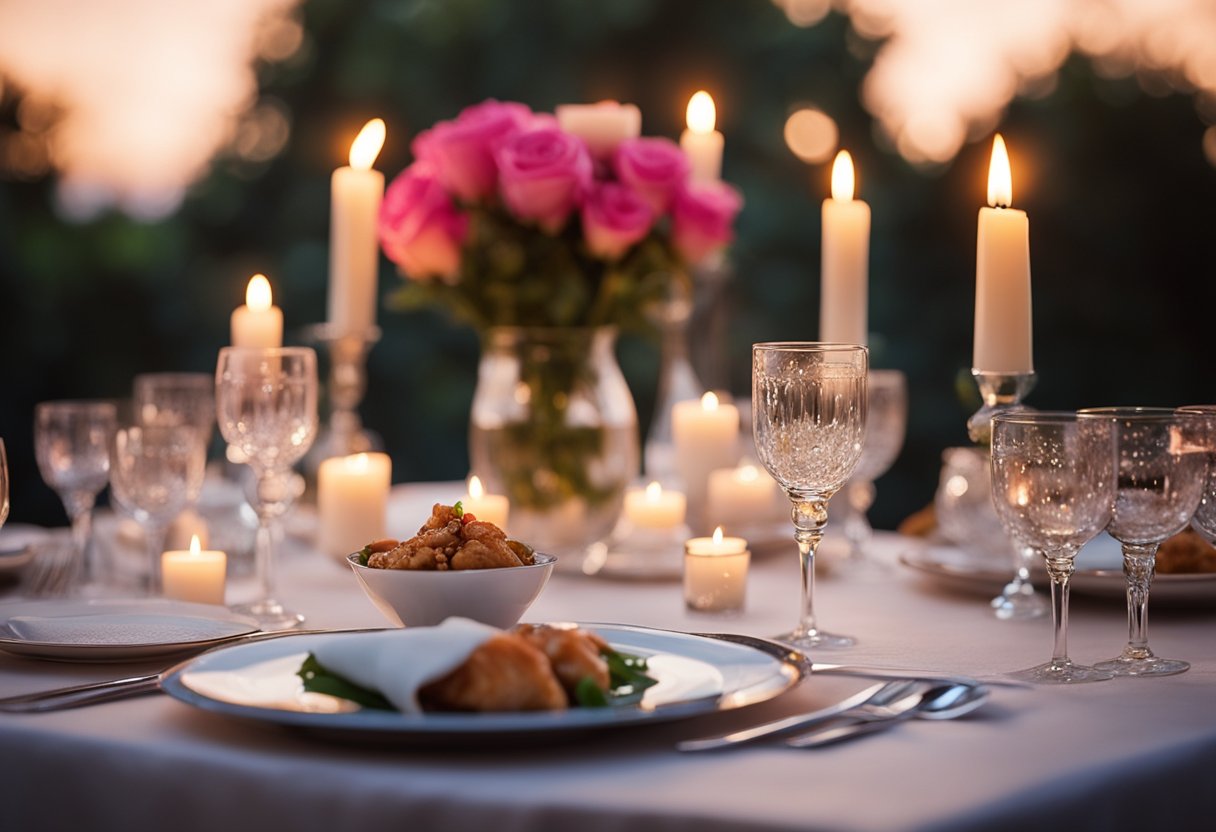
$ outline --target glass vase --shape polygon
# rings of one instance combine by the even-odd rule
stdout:
[[[615,356],[615,328],[490,328],[483,334],[482,351],[470,421],[470,453],[473,469],[490,491],[507,495],[511,503],[507,532],[541,551],[557,555],[562,571],[578,571],[589,545],[609,535],[621,511],[625,489],[639,473],[640,453],[635,403]]]

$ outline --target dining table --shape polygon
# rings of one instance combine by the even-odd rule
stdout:
[[[880,530],[869,543],[867,568],[823,555],[815,588],[815,610],[823,627],[856,637],[853,647],[810,651],[812,671],[784,694],[743,708],[601,730],[467,737],[451,744],[325,736],[206,710],[160,693],[48,713],[0,715],[0,828],[9,832],[170,829],[176,832],[295,832],[394,829],[756,832],[760,830],[1130,830],[1211,828],[1216,809],[1216,596],[1152,604],[1151,646],[1160,654],[1188,660],[1192,667],[1181,675],[1056,686],[1011,684],[1008,673],[1045,661],[1052,649],[1052,619],[998,620],[988,602],[1000,586],[937,577],[903,562],[926,541]],[[570,568],[558,568],[523,620],[633,625],[688,633],[729,633],[765,637],[790,628],[799,604],[799,557],[792,537],[754,547],[743,611],[722,615],[687,610],[679,579],[589,576]],[[776,740],[710,752],[683,753],[676,744],[827,706],[874,684],[867,672],[900,671],[975,677],[993,683],[983,708],[949,721],[908,720],[881,732],[818,748],[794,748]],[[361,589],[347,564],[314,548],[305,534],[288,538],[277,565],[277,593],[285,604],[304,613],[309,631],[390,627]],[[162,670],[166,660],[99,664],[44,660],[0,653],[0,697]],[[1127,640],[1126,604],[1118,592],[1078,592],[1072,597],[1068,653],[1087,664],[1116,655]],[[433,502],[456,499],[463,483],[411,483],[394,485],[389,504],[389,532],[406,537],[425,519]],[[18,583],[0,597],[0,610],[21,592]]]

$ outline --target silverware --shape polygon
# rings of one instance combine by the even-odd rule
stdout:
[[[13,713],[35,713],[61,710],[159,691],[160,673],[79,685],[0,699],[0,712]]]
[[[814,731],[786,740],[786,745],[798,748],[816,748],[857,736],[880,731],[912,718],[939,720],[952,719],[974,711],[985,703],[989,694],[987,687],[967,684],[943,684],[893,703],[890,708],[897,713],[888,718],[863,720],[844,725],[836,725]]]
[[[925,687],[925,682],[907,679],[890,681],[872,686],[834,705],[806,714],[797,715],[728,734],[677,743],[677,749],[686,752],[720,749],[779,735],[791,733],[824,724],[844,715],[855,716],[862,719],[892,716],[896,713],[886,707],[891,703]]]

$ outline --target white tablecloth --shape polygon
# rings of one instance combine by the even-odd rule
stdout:
[[[43,715],[0,715],[0,828],[7,830],[291,830],[459,829],[698,830],[941,830],[1057,828],[1134,829],[1207,828],[1216,807],[1216,603],[1211,610],[1153,609],[1150,634],[1157,653],[1191,660],[1189,673],[1161,679],[1124,679],[1069,687],[995,688],[990,704],[968,718],[947,722],[913,721],[880,735],[817,750],[762,746],[691,756],[674,751],[676,741],[822,706],[870,683],[865,680],[817,674],[789,695],[744,711],[590,737],[543,747],[452,751],[339,745],[194,709],[162,695]],[[858,637],[857,647],[813,656],[818,661],[931,669],[986,676],[1036,664],[1051,653],[1051,621],[1005,622],[994,619],[984,592],[957,594],[895,564],[895,555],[913,542],[885,533],[875,540],[879,556],[892,569],[877,575],[825,574],[815,599],[823,626]],[[626,582],[557,574],[526,618],[627,623],[684,630],[771,634],[792,625],[798,601],[797,556],[791,548],[754,560],[745,614],[730,620],[686,613],[678,582]],[[385,624],[344,567],[297,546],[281,563],[281,598],[308,615],[307,627],[347,628]],[[1079,661],[1095,661],[1117,653],[1127,634],[1123,602],[1075,595],[1069,652]],[[0,696],[148,670],[149,666],[83,666],[0,657]],[[394,491],[394,528],[413,528],[433,498],[452,498],[443,488],[411,486]]]

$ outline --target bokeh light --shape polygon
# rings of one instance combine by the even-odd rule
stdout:
[[[784,139],[789,149],[804,162],[815,164],[824,162],[831,157],[837,146],[839,139],[839,132],[835,119],[820,110],[812,107],[803,107],[792,113],[788,118],[784,127]]]

